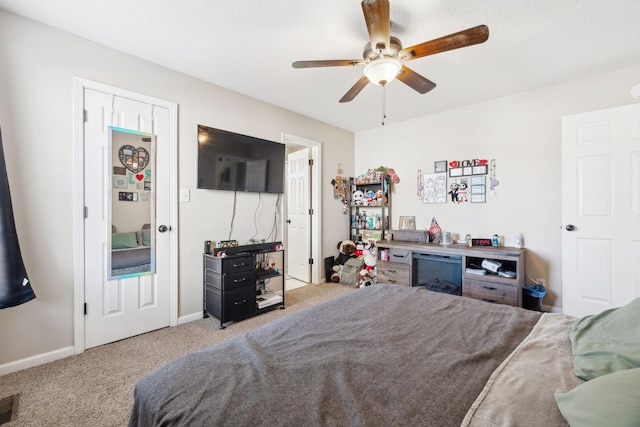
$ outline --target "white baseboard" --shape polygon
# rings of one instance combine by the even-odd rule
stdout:
[[[183,324],[202,319],[203,317],[203,313],[204,312],[201,311],[194,313],[184,316],[179,317],[178,320],[178,325],[179,325]]]
[[[45,353],[8,363],[0,365],[0,375],[4,375],[50,362],[71,356],[75,354],[73,346],[63,348]]]
[[[562,308],[560,307],[550,306],[546,305],[542,305],[541,307],[541,311],[545,312],[556,313],[562,313]]]

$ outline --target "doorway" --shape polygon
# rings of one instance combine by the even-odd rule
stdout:
[[[562,123],[562,204],[562,225],[563,263],[562,299],[563,313],[581,317],[624,305],[640,295],[640,272],[637,261],[640,257],[640,150],[640,104],[625,106],[564,117]]]
[[[321,143],[292,135],[283,133],[282,142],[287,146],[287,153],[293,153],[303,150],[308,150],[308,155],[310,160],[309,177],[310,182],[304,186],[304,191],[296,192],[295,196],[291,191],[285,191],[284,209],[283,240],[287,249],[287,271],[289,271],[289,263],[290,249],[301,243],[294,244],[292,240],[294,238],[289,231],[289,212],[288,207],[291,197],[305,198],[304,202],[299,205],[308,205],[309,213],[308,229],[304,237],[308,240],[302,244],[309,245],[310,275],[310,281],[306,282],[289,276],[285,286],[287,290],[313,283],[322,283],[322,268],[320,260],[321,254],[321,220],[320,216],[321,210],[321,169],[322,147]],[[287,183],[290,181],[287,176]]]
[[[171,230],[171,225],[177,223],[177,104],[93,82],[76,77],[74,81],[75,96],[76,200],[74,222],[76,231],[75,236],[74,311],[74,340],[75,354],[89,348],[164,327],[177,325],[177,230]],[[150,223],[155,225],[154,229],[147,228],[155,244],[156,269],[150,274],[136,274],[112,277],[110,266],[114,230],[107,200],[112,201],[112,183],[127,176],[133,184],[131,194],[136,193],[141,198],[131,197],[132,204],[145,197],[146,182],[141,182],[140,191],[136,190],[135,174],[129,175],[129,171],[120,165],[111,167],[112,157],[108,135],[110,126],[152,134],[156,137],[155,165],[162,173],[154,173],[154,180],[149,181],[148,193],[155,193],[155,211]],[[145,224],[139,224],[141,237]]]

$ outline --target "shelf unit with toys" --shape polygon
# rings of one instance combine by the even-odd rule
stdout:
[[[348,204],[349,210],[349,237],[355,242],[361,241],[365,242],[385,240],[389,232],[389,227],[391,219],[391,180],[387,174],[378,173],[371,176],[367,175],[349,178]]]

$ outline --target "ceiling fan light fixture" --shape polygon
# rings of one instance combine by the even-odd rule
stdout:
[[[401,70],[402,68],[402,64],[397,58],[386,57],[374,60],[365,65],[363,73],[371,83],[383,86],[395,79]]]

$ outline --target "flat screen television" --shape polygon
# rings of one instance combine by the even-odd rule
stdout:
[[[272,193],[284,193],[285,145],[274,142],[201,125],[198,125],[198,178],[197,187],[203,189]]]

